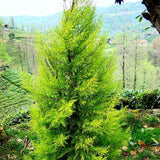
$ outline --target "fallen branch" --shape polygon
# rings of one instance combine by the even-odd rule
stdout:
[[[26,139],[23,149],[19,152],[22,154],[26,147],[29,145],[30,141],[30,139],[29,141],[27,136],[26,135]]]

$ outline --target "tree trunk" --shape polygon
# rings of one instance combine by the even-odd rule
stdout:
[[[21,67],[23,72],[23,64],[22,55],[20,47],[20,44],[18,44],[18,48],[20,59]]]
[[[122,58],[122,77],[123,89],[125,89],[125,54],[126,50],[125,43],[125,35],[123,35],[123,45]]]
[[[27,42],[28,44],[27,40],[26,38],[25,43],[25,45],[27,57],[27,64],[28,74],[30,70],[29,65],[29,57],[28,46]]]
[[[158,0],[142,0],[142,4],[144,4],[145,5],[148,12],[143,12],[142,15],[144,18],[148,20],[152,23],[153,27],[155,27],[159,33],[160,35],[160,1]],[[120,4],[124,1],[122,0],[115,0],[115,3],[118,3]]]
[[[146,12],[142,13],[143,17],[148,20],[152,23],[153,27],[155,27],[160,34],[160,1],[158,0],[143,0],[142,3],[143,4],[146,6],[148,12]]]
[[[135,52],[134,63],[135,61],[134,72],[134,84],[133,89],[136,90],[137,76],[137,57],[138,53],[137,52],[137,39],[136,41],[136,45]]]
[[[146,72],[144,68],[143,77],[143,88],[142,86],[143,90],[145,90],[146,77]]]

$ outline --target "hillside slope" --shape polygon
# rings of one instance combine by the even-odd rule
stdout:
[[[24,110],[26,110],[31,103],[31,100],[25,95],[27,95],[27,91],[24,89],[22,87],[20,83],[21,80],[20,79],[19,73],[16,71],[8,69],[8,70],[0,74],[0,121],[2,121],[8,115],[12,113],[12,114],[20,111],[23,109]]]

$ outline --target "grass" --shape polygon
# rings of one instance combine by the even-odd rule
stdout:
[[[125,149],[126,150],[122,149],[122,157],[119,159],[138,160],[144,160],[148,159],[153,160],[159,160],[160,158],[160,129],[159,124],[160,120],[158,114],[154,114],[152,109],[148,114],[148,110],[143,110],[139,112],[141,113],[135,113],[128,111],[130,112],[126,114],[126,121],[128,126],[130,126],[131,130],[131,136],[129,144],[128,142],[128,147],[124,147]]]

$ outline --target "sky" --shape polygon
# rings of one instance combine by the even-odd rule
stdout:
[[[1,4],[0,11],[0,16],[11,16],[24,15],[41,16],[47,15],[54,14],[62,10],[63,6],[63,0],[0,0],[0,6]],[[115,0],[95,0],[96,5],[99,6],[101,6],[105,7],[114,4]],[[129,1],[135,2],[140,0],[123,0],[126,2],[131,2]]]

